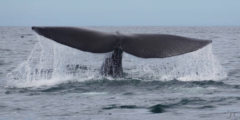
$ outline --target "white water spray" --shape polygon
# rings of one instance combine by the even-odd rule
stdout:
[[[71,80],[83,81],[90,80],[96,80],[103,79],[99,72],[101,65],[105,57],[109,54],[96,54],[85,52],[62,45],[52,41],[46,38],[38,36],[39,41],[35,46],[27,60],[21,64],[14,70],[7,75],[7,82],[8,86],[24,87],[37,86],[48,85],[52,85],[64,82]],[[156,80],[172,80],[174,79],[186,81],[201,80],[218,80],[226,78],[226,74],[221,66],[217,60],[214,56],[212,52],[212,46],[208,45],[202,49],[194,52],[174,57],[166,58],[162,59],[158,58],[145,59],[136,57],[126,53],[124,53],[123,58],[123,70],[126,74],[125,79]]]
[[[171,80],[175,79],[183,81],[192,81],[213,80],[220,80],[226,78],[227,76],[224,70],[217,60],[212,52],[212,46],[211,44],[197,51],[178,56],[167,58],[161,58],[143,59],[135,57],[129,54],[125,54],[123,61],[123,68],[126,68],[125,72],[128,73],[128,77],[133,78],[140,78],[146,80],[160,80],[164,81]]]

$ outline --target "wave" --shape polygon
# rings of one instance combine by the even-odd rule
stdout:
[[[163,92],[176,92],[191,93],[198,92],[206,94],[211,94],[214,92],[219,92],[219,90],[236,90],[240,89],[240,85],[230,85],[225,83],[221,81],[183,81],[174,80],[170,81],[152,81],[132,80],[134,79],[128,80],[110,80],[104,79],[106,80],[93,80],[82,82],[73,81],[69,81],[64,83],[57,84],[52,86],[30,87],[21,88],[13,87],[6,87],[7,90],[5,94],[23,93],[35,95],[42,94],[56,94],[60,93],[64,94],[73,93],[84,93],[97,92],[116,93],[120,93],[123,95],[134,95],[136,91],[149,91],[154,92],[152,91]]]

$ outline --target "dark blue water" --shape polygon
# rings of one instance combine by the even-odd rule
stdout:
[[[32,120],[52,119],[111,120],[143,120],[150,119],[154,120],[163,119],[217,119],[240,119],[240,84],[239,80],[240,76],[240,27],[88,27],[91,29],[112,32],[118,31],[128,33],[161,33],[172,34],[203,39],[211,39],[213,43],[205,48],[195,52],[181,56],[163,59],[141,59],[124,53],[123,66],[126,77],[118,78],[104,77],[100,76],[98,71],[103,59],[106,54],[97,55],[83,52],[63,46],[38,36],[28,27],[0,27],[0,119],[34,119]],[[88,67],[86,69],[72,70],[71,65],[73,68],[80,64]],[[234,117],[233,112],[239,112]]]

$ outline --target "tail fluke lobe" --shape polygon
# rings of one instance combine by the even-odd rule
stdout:
[[[163,58],[168,57],[175,56],[195,51],[211,43],[213,41],[209,40],[203,40],[178,36],[173,35],[157,34],[132,34],[130,35],[123,35],[122,43],[121,46],[123,50],[124,51],[135,56],[143,58]]]
[[[95,53],[104,53],[113,51],[119,47],[124,51],[135,56],[143,58],[162,58],[180,55],[183,54],[195,51],[211,43],[211,40],[203,40],[197,39],[178,36],[173,35],[157,34],[131,34],[127,35],[118,33],[116,34],[105,33],[81,28],[69,27],[32,27],[32,29],[40,35],[53,40],[59,43],[84,51]]]
[[[84,29],[80,28],[70,27],[32,27],[32,31],[33,30],[38,33],[38,34],[55,41],[64,45],[84,51],[96,53],[103,53],[110,52],[116,49],[117,47],[117,37],[115,34],[111,34],[100,32]]]

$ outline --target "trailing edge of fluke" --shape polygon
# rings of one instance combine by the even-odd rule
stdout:
[[[91,30],[86,29],[82,28],[70,27],[32,27],[32,30],[45,37],[67,46],[78,49],[84,51],[95,53],[104,53],[113,51],[119,47],[125,52],[141,58],[163,58],[168,57],[175,56],[195,51],[211,43],[211,40],[204,40],[173,35],[161,34],[132,34],[112,33],[108,33]]]

